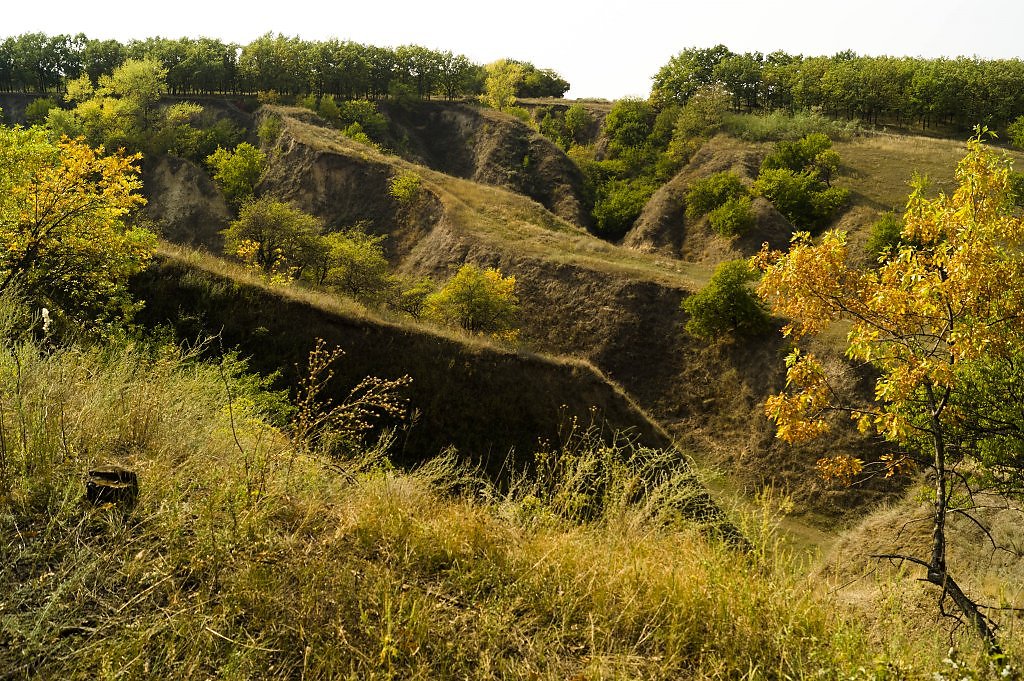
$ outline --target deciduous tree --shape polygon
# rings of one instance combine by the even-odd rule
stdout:
[[[921,566],[926,580],[940,589],[940,605],[951,600],[960,616],[997,652],[996,628],[984,609],[955,578],[947,563],[947,519],[951,512],[973,516],[972,496],[982,489],[1015,495],[1024,491],[1024,415],[1020,408],[1021,363],[1024,358],[1024,221],[1011,210],[1007,161],[984,147],[979,136],[970,141],[967,154],[957,168],[958,187],[952,194],[928,198],[919,184],[909,197],[900,239],[877,268],[859,269],[848,264],[845,233],[829,232],[817,243],[801,233],[787,254],[763,252],[756,260],[765,271],[758,290],[776,313],[791,319],[783,331],[795,340],[818,334],[839,319],[851,323],[845,352],[851,359],[871,364],[876,371],[874,401],[861,403],[840,399],[822,362],[797,350],[788,358],[787,391],[768,400],[765,411],[778,424],[778,438],[795,443],[830,431],[827,415],[837,412],[853,418],[864,432],[874,433],[891,443],[891,452],[874,463],[843,454],[821,460],[820,468],[833,477],[850,480],[873,468],[891,476],[913,463],[930,469],[933,498],[931,551],[925,555],[894,553],[881,556]]]
[[[146,202],[139,193],[141,186],[136,166],[137,156],[105,155],[79,141],[52,142],[42,129],[0,128],[0,285],[0,292],[17,285],[40,307],[47,307],[53,316],[81,328],[96,330],[129,317],[137,307],[127,289],[128,278],[145,267],[155,249],[155,235],[129,221],[134,210]]]

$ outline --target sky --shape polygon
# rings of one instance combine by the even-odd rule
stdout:
[[[959,0],[900,1],[858,0],[839,2],[832,0],[719,0],[660,2],[645,0],[570,2],[563,0],[513,0],[500,3],[468,0],[253,0],[244,3],[213,0],[173,0],[169,2],[110,0],[51,0],[45,3],[7,2],[0,19],[0,38],[38,30],[51,35],[84,33],[90,38],[127,40],[158,36],[169,38],[205,36],[244,44],[269,31],[310,40],[333,38],[383,46],[410,44],[460,53],[481,64],[505,57],[533,62],[538,68],[552,68],[572,84],[568,97],[648,96],[652,76],[675,54],[686,48],[725,45],[735,52],[782,50],[792,54],[829,55],[848,49],[864,55],[975,56],[986,58],[1024,58],[1021,28],[1024,24],[1024,4],[1016,0],[991,0],[984,4]]]

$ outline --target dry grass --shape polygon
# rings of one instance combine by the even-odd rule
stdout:
[[[857,629],[814,595],[793,561],[772,540],[771,521],[751,517],[744,527],[756,545],[744,554],[675,519],[669,508],[627,502],[632,490],[643,481],[653,494],[649,498],[669,499],[645,482],[618,468],[609,469],[600,503],[582,523],[554,500],[596,489],[550,476],[545,486],[521,483],[503,494],[445,457],[409,473],[396,473],[374,446],[351,458],[325,460],[295,451],[287,437],[268,423],[259,393],[234,366],[208,365],[168,350],[128,346],[43,350],[32,341],[8,339],[0,364],[4,487],[0,500],[0,667],[8,678],[351,678],[352,679],[868,678],[876,666]],[[138,472],[143,493],[132,511],[82,502],[82,472],[98,463],[118,463]],[[608,453],[574,449],[578,460],[604,460]]]

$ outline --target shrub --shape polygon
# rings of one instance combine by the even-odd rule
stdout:
[[[361,224],[350,229],[329,234],[323,237],[323,246],[325,253],[321,282],[350,295],[365,299],[372,299],[381,295],[390,285],[389,264],[385,257],[382,244],[387,236],[366,234]]]
[[[835,212],[847,199],[849,191],[836,187],[827,188],[816,177],[806,172],[795,172],[787,168],[763,169],[752,187],[753,192],[770,200],[777,209],[789,220],[796,225],[803,227],[820,227],[830,219]]]
[[[595,231],[602,237],[614,240],[622,237],[631,227],[658,186],[654,181],[643,178],[633,179],[613,180],[601,187],[593,211],[595,222]]]
[[[885,213],[873,223],[866,247],[870,255],[876,258],[900,244],[903,225],[902,217],[893,211]]]
[[[213,172],[213,178],[230,202],[237,207],[254,194],[255,188],[266,168],[267,158],[265,153],[248,143],[242,142],[231,153],[222,147],[206,158],[206,162]]]
[[[1011,197],[1015,205],[1020,206],[1024,206],[1024,173],[1010,172],[1008,180],[1009,180]]]
[[[460,327],[471,333],[499,335],[513,330],[517,325],[518,299],[515,293],[515,280],[514,276],[503,277],[499,269],[488,268],[483,270],[467,262],[440,290],[426,297],[425,306],[427,316],[442,323]]]
[[[422,191],[422,180],[418,175],[410,171],[406,171],[392,177],[388,183],[388,193],[393,198],[402,206],[409,206],[416,202],[421,195]]]
[[[258,127],[257,132],[261,145],[267,146],[276,142],[283,128],[283,124],[280,117],[272,115],[268,115],[263,118]]]
[[[750,197],[746,194],[728,199],[725,203],[710,212],[708,220],[711,227],[716,233],[726,237],[741,235],[750,230],[755,222],[755,218]]]
[[[1007,134],[1009,139],[1013,145],[1019,148],[1024,148],[1024,115],[1017,117],[1008,127]]]
[[[745,260],[734,260],[721,263],[716,269],[708,285],[699,292],[689,297],[681,303],[684,310],[690,317],[685,326],[687,333],[702,338],[711,338],[731,332],[747,336],[766,332],[769,326],[768,316],[762,304],[749,285],[759,277],[757,271]]]
[[[745,195],[747,191],[738,176],[731,172],[724,171],[693,181],[690,185],[686,194],[687,216],[692,219],[702,216],[721,206],[731,199]]]
[[[24,113],[25,120],[28,125],[41,124],[46,121],[48,112],[59,105],[51,98],[45,97],[35,99],[26,106]]]
[[[783,140],[777,143],[772,150],[763,160],[761,169],[775,169],[784,168],[797,172],[808,170],[816,167],[816,160],[819,155],[831,149],[832,141],[825,133],[815,132],[794,141]]]
[[[858,121],[830,119],[818,112],[800,112],[789,114],[783,111],[776,111],[766,114],[725,114],[721,126],[724,131],[736,137],[750,141],[765,141],[794,140],[816,132],[826,133],[833,140],[848,139],[860,133],[861,127]]]

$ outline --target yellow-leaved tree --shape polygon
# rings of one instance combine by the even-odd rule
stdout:
[[[845,349],[849,359],[871,365],[875,371],[874,400],[851,404],[834,390],[823,362],[798,350],[788,357],[787,391],[768,400],[765,411],[778,424],[777,437],[790,442],[804,441],[830,431],[827,415],[838,413],[854,419],[863,432],[876,434],[891,443],[890,453],[871,463],[847,455],[821,459],[818,467],[826,476],[849,482],[878,469],[891,476],[911,466],[930,469],[933,488],[932,539],[929,555],[886,554],[877,557],[909,562],[924,567],[925,579],[941,589],[940,604],[952,599],[956,617],[970,624],[994,653],[999,653],[995,623],[947,570],[947,517],[953,513],[973,517],[980,491],[1017,496],[1024,490],[1024,221],[1013,210],[1009,188],[1009,161],[984,146],[980,128],[956,170],[957,187],[953,194],[927,198],[923,181],[916,181],[908,201],[899,242],[880,256],[877,267],[858,269],[848,264],[846,234],[832,230],[814,242],[808,234],[797,234],[788,253],[762,251],[754,260],[764,272],[757,291],[777,314],[790,320],[783,332],[796,340],[820,333],[839,319],[851,324]]]
[[[45,130],[0,127],[0,293],[17,286],[37,308],[45,307],[61,323],[93,332],[128,319],[138,306],[127,289],[128,278],[145,267],[155,250],[156,238],[152,232],[131,223],[130,216],[145,203],[135,162],[139,156],[108,155],[77,140],[52,141]]]

